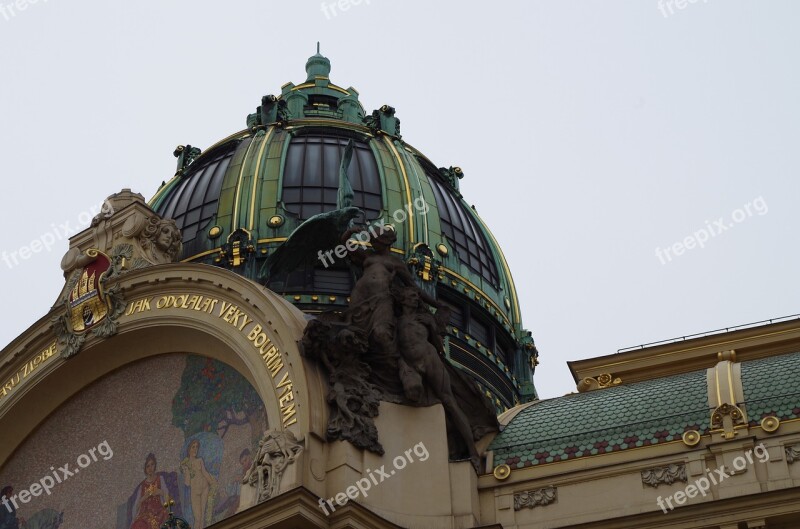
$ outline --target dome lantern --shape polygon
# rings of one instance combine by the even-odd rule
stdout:
[[[320,45],[317,41],[317,53],[309,58],[306,64],[307,82],[312,81],[317,77],[328,77],[331,69],[331,64],[329,59],[320,54]]]

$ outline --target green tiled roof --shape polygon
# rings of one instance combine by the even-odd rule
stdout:
[[[751,425],[757,425],[763,417],[774,416],[782,420],[786,420],[800,418],[800,353],[792,353],[741,363],[741,374],[747,414]]]
[[[489,448],[494,451],[495,466],[505,463],[514,469],[679,440],[685,431],[692,430],[708,433],[710,413],[707,400],[706,370],[683,374],[540,401],[520,412],[493,441]]]

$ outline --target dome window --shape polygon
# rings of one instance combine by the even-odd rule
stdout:
[[[339,167],[348,138],[326,135],[311,134],[293,138],[288,149],[283,176],[282,200],[286,211],[295,215],[304,220],[316,214],[336,209],[339,177]],[[377,165],[374,155],[366,143],[357,140],[348,174],[354,193],[354,205],[364,210],[370,220],[378,218],[382,207],[381,184]]]
[[[197,232],[207,225],[216,213],[223,178],[239,142],[233,141],[210,152],[204,154],[190,165],[158,209],[157,213],[165,218],[173,218],[183,234],[184,254],[192,255],[193,249],[190,244],[196,239]]]
[[[456,250],[461,262],[480,275],[493,286],[499,286],[497,267],[485,237],[477,222],[472,215],[464,206],[458,198],[441,183],[438,176],[431,175],[426,163],[424,166],[434,193],[444,234]]]

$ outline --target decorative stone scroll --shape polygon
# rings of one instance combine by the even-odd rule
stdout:
[[[545,506],[557,501],[557,488],[553,487],[544,488],[528,491],[516,493],[514,495],[514,510],[518,511],[524,508],[534,508],[540,506]]]
[[[788,464],[792,464],[800,460],[800,443],[792,446],[786,446],[785,449],[786,456],[786,460]]]
[[[654,468],[641,471],[641,479],[644,484],[655,488],[662,484],[669,485],[677,481],[687,482],[686,468],[684,464],[671,464],[667,466]]]

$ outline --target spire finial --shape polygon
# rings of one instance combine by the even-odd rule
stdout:
[[[313,56],[309,58],[306,64],[307,81],[311,81],[317,77],[328,77],[331,69],[330,62],[328,59],[320,54],[320,42],[317,40],[317,53]]]

